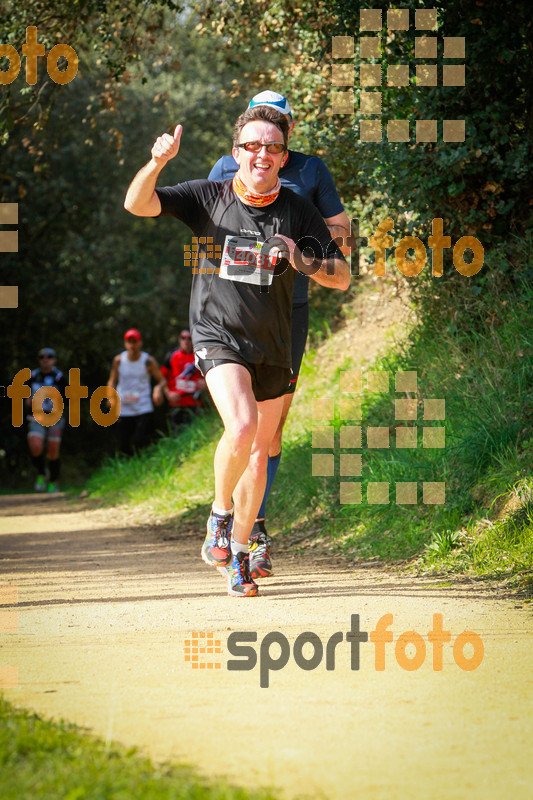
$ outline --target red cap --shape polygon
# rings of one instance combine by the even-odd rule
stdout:
[[[124,340],[131,339],[129,338],[134,339],[138,341],[141,341],[142,339],[141,335],[138,329],[131,328],[124,335]]]

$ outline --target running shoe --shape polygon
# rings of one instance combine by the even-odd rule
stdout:
[[[47,492],[50,493],[55,493],[59,492],[59,486],[57,483],[51,482],[48,485]]]
[[[232,555],[230,563],[224,568],[219,567],[219,572],[227,577],[228,585],[228,594],[231,596],[245,597],[250,596],[256,596],[258,592],[258,587],[250,575],[248,554],[240,552]]]
[[[272,540],[267,534],[264,521],[260,520],[255,522],[249,540],[249,564],[251,577],[255,579],[270,576],[273,572],[270,551]]]
[[[46,480],[44,475],[38,475],[36,481],[34,485],[34,490],[37,492],[42,492],[46,491]]]
[[[211,511],[207,524],[207,534],[201,550],[202,558],[207,565],[218,567],[224,567],[229,564],[231,557],[230,541],[233,524],[233,513],[226,516],[220,516]]]

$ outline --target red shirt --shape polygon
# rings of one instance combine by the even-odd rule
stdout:
[[[202,379],[200,371],[196,368],[194,373],[186,378],[179,378],[182,373],[189,364],[194,363],[194,353],[185,353],[180,348],[172,353],[169,363],[161,365],[161,371],[163,375],[167,380],[167,386],[165,391],[170,407],[182,407],[201,406],[201,401],[194,399],[193,394],[200,389],[199,383]]]

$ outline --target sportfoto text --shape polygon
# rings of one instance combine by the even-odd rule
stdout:
[[[325,645],[316,633],[307,631],[297,636],[292,647],[292,655],[295,663],[301,670],[312,671],[322,663],[325,650],[325,666],[328,671],[335,670],[337,645],[346,640],[350,645],[350,669],[356,671],[360,669],[360,644],[370,641],[374,646],[374,667],[376,671],[384,671],[393,653],[397,664],[405,671],[416,671],[424,664],[426,657],[426,644],[422,635],[413,630],[407,631],[398,636],[393,650],[387,647],[393,640],[393,632],[389,629],[393,622],[393,613],[387,613],[380,618],[372,632],[360,631],[359,614],[351,614],[351,629],[344,634],[340,631],[332,634]],[[282,632],[274,631],[264,636],[259,646],[259,680],[261,688],[268,688],[270,684],[270,672],[282,670],[289,662],[291,651],[289,640]],[[254,631],[231,632],[227,640],[227,648],[230,654],[236,658],[227,660],[227,670],[232,671],[251,671],[257,666],[258,652],[250,643],[256,643],[259,635]],[[462,671],[471,671],[479,668],[484,656],[484,646],[481,637],[473,631],[464,631],[455,638],[452,647],[454,662]],[[432,646],[432,665],[434,671],[441,671],[443,667],[443,653],[444,645],[451,642],[451,631],[443,629],[443,615],[437,612],[433,617],[433,627],[427,634],[427,639]],[[468,644],[473,650],[468,657],[463,651]],[[305,646],[312,649],[312,655],[304,655]],[[408,648],[414,650],[414,654],[407,655]]]
[[[394,250],[394,259],[396,267],[405,277],[415,277],[423,270],[427,259],[426,247],[420,238],[413,236],[406,236],[400,240]],[[475,236],[463,236],[457,240],[453,246],[452,258],[455,269],[463,276],[470,277],[478,273],[484,264],[484,249],[480,241]],[[368,238],[368,245],[375,250],[375,260],[374,275],[383,277],[386,275],[386,250],[394,248],[394,239],[388,234],[394,229],[394,221],[388,217],[379,224],[374,234]],[[432,233],[428,238],[428,244],[432,252],[431,269],[433,277],[441,277],[443,273],[443,251],[452,247],[451,237],[444,235],[442,218],[434,218],[432,222]],[[351,221],[351,235],[347,243],[351,248],[356,247],[357,259],[352,258],[352,274],[355,261],[358,265],[359,257],[359,220],[355,219]],[[415,260],[407,260],[406,256],[409,251],[413,251]],[[470,251],[472,255],[471,260],[467,262],[464,257],[466,251]]]
[[[334,241],[340,246],[345,244],[351,251],[351,274],[357,274],[360,263],[359,248],[362,239],[367,239],[368,246],[375,250],[374,275],[382,277],[386,277],[386,250],[394,248],[394,262],[397,269],[406,277],[415,277],[424,269],[427,259],[427,250],[420,237],[410,236],[403,237],[395,247],[393,237],[388,235],[394,228],[394,222],[390,217],[379,223],[375,232],[369,237],[360,237],[358,218],[350,220],[350,235],[346,237],[335,237]],[[479,240],[472,236],[462,236],[453,245],[452,258],[455,269],[464,276],[471,277],[480,271],[484,263],[484,248]],[[443,273],[443,251],[452,247],[451,237],[444,235],[443,218],[434,218],[432,222],[432,233],[428,238],[428,244],[432,252],[431,261],[432,277],[441,277]],[[471,251],[471,261],[465,261],[465,251]],[[405,258],[410,251],[414,252],[414,260]],[[313,237],[307,237],[304,244],[309,248],[309,240]],[[315,252],[315,257],[323,257]]]
[[[51,427],[59,422],[63,415],[64,401],[57,387],[43,386],[36,391],[32,399],[32,410],[35,420],[45,427]],[[90,413],[94,421],[100,426],[107,427],[115,423],[119,418],[121,406],[120,396],[114,388],[107,386],[100,386],[92,394],[90,400]],[[23,423],[24,404],[23,399],[31,397],[31,388],[24,383],[31,378],[31,369],[23,368],[16,373],[11,384],[7,388],[7,395],[12,401],[12,425],[19,428]],[[88,387],[80,384],[80,370],[72,367],[69,371],[69,384],[65,388],[65,394],[69,401],[69,426],[74,427],[80,426],[80,399],[88,397]],[[46,398],[52,401],[52,410],[48,412],[43,411],[43,403]],[[109,400],[109,409],[106,414],[101,409],[101,402],[105,399]]]
[[[333,239],[339,247],[346,246],[351,252],[351,275],[358,275],[360,263],[360,242],[367,238],[367,243],[375,252],[374,275],[382,277],[386,276],[387,249],[394,249],[394,262],[397,269],[406,277],[415,277],[421,273],[427,262],[427,250],[422,240],[415,236],[405,236],[394,247],[394,240],[389,234],[394,228],[394,221],[388,217],[378,225],[375,233],[368,237],[360,237],[358,219],[350,219],[350,233],[347,237],[338,236]],[[471,277],[480,271],[484,263],[484,249],[480,241],[474,236],[462,236],[453,245],[452,258],[455,269],[463,276]],[[277,250],[277,257],[288,255],[286,243],[275,235],[265,241],[257,252],[243,251],[240,256],[246,260],[250,273],[257,269],[274,272],[274,277],[281,275],[288,267],[281,269],[270,263],[271,251]],[[295,244],[294,259],[297,269],[310,277],[321,265],[313,265],[315,260],[321,261],[327,257],[319,241],[314,236],[307,236]],[[431,251],[431,272],[433,277],[443,277],[444,250],[452,248],[451,237],[444,235],[443,218],[434,218],[432,222],[432,233],[428,238],[428,244]],[[239,262],[238,268],[230,264],[227,273],[236,275],[241,274],[244,262]],[[195,258],[205,257],[206,244],[192,252]],[[334,265],[328,265],[326,274],[334,274]],[[465,254],[468,250],[471,254],[471,260],[465,261]],[[198,239],[193,238],[193,248],[198,248]],[[268,286],[261,286],[261,291],[268,292]],[[414,256],[406,258],[410,250]]]
[[[47,71],[49,76],[55,83],[63,85],[72,82],[78,71],[78,59],[76,51],[70,46],[66,44],[57,44],[51,48],[47,56]],[[26,82],[31,85],[37,84],[37,57],[44,57],[46,53],[44,45],[37,41],[37,27],[29,25],[26,29],[26,43],[22,45],[22,54],[26,59]],[[8,59],[10,66],[6,69],[0,69],[0,85],[9,85],[18,77],[21,67],[21,59],[15,47],[9,44],[0,44],[0,56]],[[60,70],[57,65],[60,58],[66,58],[67,65],[64,70]]]

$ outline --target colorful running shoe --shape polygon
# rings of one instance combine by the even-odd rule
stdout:
[[[233,524],[233,513],[226,516],[220,516],[211,511],[207,524],[207,534],[201,550],[202,558],[206,564],[216,567],[224,567],[229,564],[231,557],[230,541]]]
[[[228,583],[228,594],[231,596],[245,597],[250,596],[256,596],[258,592],[258,587],[250,575],[248,554],[240,552],[232,555],[231,560],[227,567],[223,568],[219,568],[219,572],[227,577]]]
[[[273,573],[270,551],[272,540],[267,534],[264,521],[260,520],[255,522],[249,540],[249,547],[250,551],[249,558],[250,575],[254,579],[271,576]]]
[[[34,490],[37,492],[42,492],[46,491],[46,480],[45,476],[40,474],[39,476],[38,474],[36,481],[34,485]]]

